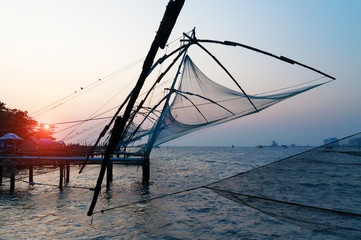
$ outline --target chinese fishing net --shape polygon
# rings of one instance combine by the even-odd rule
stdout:
[[[193,132],[220,124],[258,112],[284,100],[319,86],[327,82],[289,89],[274,91],[270,94],[246,95],[243,91],[230,89],[215,82],[206,76],[193,62],[189,56],[186,56],[183,64],[183,68],[178,88],[171,89],[169,94],[172,94],[172,99],[161,116],[157,111],[155,107],[145,116],[151,116],[158,121],[152,121],[152,127],[148,131],[143,128],[131,137],[133,137],[129,142],[136,141],[145,136],[155,134],[154,142],[149,142],[143,146],[143,151],[146,151],[154,145],[159,145]],[[155,124],[160,121],[160,125]]]
[[[332,234],[351,239],[361,239],[361,133],[351,136],[291,157],[286,158],[262,167],[251,170],[206,186],[218,194],[238,203],[248,206],[273,217],[305,227],[315,231],[319,231]]]

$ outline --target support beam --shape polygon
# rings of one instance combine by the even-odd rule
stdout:
[[[70,166],[69,162],[66,166],[66,173],[65,182],[68,183],[69,183],[70,179]]]
[[[33,182],[34,182],[33,175],[33,165],[29,165],[29,183],[30,185],[34,185]]]
[[[60,173],[59,176],[60,174],[59,179],[59,188],[62,189],[63,187],[64,173],[64,165],[60,165],[59,170]]]
[[[153,64],[154,59],[158,51],[158,48],[164,48],[166,44],[177,19],[180,12],[183,6],[185,0],[175,0],[169,2],[158,30],[148,53],[143,64],[142,71],[134,88],[130,99],[122,117],[122,118],[115,120],[113,130],[105,153],[94,192],[93,198],[87,214],[88,216],[92,215],[99,195],[101,190],[101,186],[110,157],[113,153],[120,141],[124,132],[125,126],[130,116],[136,101]]]
[[[10,174],[10,192],[13,193],[15,189],[15,174],[16,170],[15,165],[11,165]]]
[[[4,167],[0,166],[0,187],[2,185],[3,177],[3,168]]]
[[[147,158],[144,158],[142,166],[143,175],[142,178],[142,183],[146,185],[150,184],[149,183],[150,177],[150,164],[149,157],[145,157]]]
[[[110,184],[112,183],[113,179],[113,163],[111,162],[109,162],[107,168],[107,176],[106,187],[108,191],[110,188]]]

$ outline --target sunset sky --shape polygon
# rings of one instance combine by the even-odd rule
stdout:
[[[1,81],[0,100],[8,107],[26,111],[40,123],[59,123],[89,118],[120,104],[138,76],[143,57],[147,54],[169,0],[113,1],[78,0],[74,1],[24,0],[0,0],[0,77]],[[235,41],[291,58],[334,76],[337,80],[283,102],[257,114],[243,118],[173,142],[173,145],[255,146],[259,144],[268,145],[275,139],[279,144],[321,145],[324,138],[335,137],[341,138],[361,131],[361,93],[361,1],[355,0],[291,0],[227,0],[186,0],[169,41],[174,40],[196,27],[197,38]],[[214,49],[215,53],[228,64],[242,86],[251,94],[269,88],[286,86],[313,79],[271,79],[268,63],[256,62],[250,66],[238,59],[238,51]],[[197,52],[193,58],[205,73],[213,74],[211,65],[201,57],[197,59]],[[41,109],[68,96],[69,101],[59,101],[59,106],[43,114],[35,114]],[[122,69],[137,61],[141,64],[127,73]],[[264,82],[252,81],[251,73],[258,74]],[[249,52],[240,51],[239,55],[248,56]],[[78,128],[77,133],[89,129]],[[97,135],[95,126],[93,136]]]

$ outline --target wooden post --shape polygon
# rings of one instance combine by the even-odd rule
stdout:
[[[10,181],[10,192],[13,193],[15,189],[15,165],[13,165],[11,166]]]
[[[33,182],[34,182],[33,177],[33,165],[29,165],[29,183],[30,185],[34,185]]]
[[[59,184],[59,188],[62,189],[63,187],[64,172],[64,165],[60,165],[60,171]]]
[[[3,166],[0,166],[0,187],[2,185],[3,177]]]
[[[67,184],[70,180],[70,165],[69,162],[66,166],[66,177],[65,181]]]
[[[143,160],[142,167],[143,174],[142,181],[144,185],[148,185],[149,184],[150,176],[150,164],[149,157],[145,157]]]
[[[108,163],[107,170],[107,180],[106,185],[108,191],[110,188],[110,184],[112,183],[113,179],[113,163],[111,161]]]
[[[99,194],[101,190],[101,186],[110,157],[113,153],[120,141],[127,122],[128,121],[136,101],[142,88],[145,81],[153,64],[154,59],[158,51],[158,47],[164,49],[173,28],[180,12],[183,6],[185,0],[176,0],[172,1],[170,0],[168,4],[165,12],[156,35],[154,39],[150,49],[145,59],[143,64],[142,71],[133,90],[127,106],[122,117],[122,118],[115,120],[111,136],[110,137],[108,145],[105,152],[98,178],[94,192],[93,198],[87,214],[88,216],[92,216]]]

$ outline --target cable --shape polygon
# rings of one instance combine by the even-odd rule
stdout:
[[[65,124],[76,123],[89,121],[100,120],[112,118],[111,116],[107,117],[97,118],[84,119],[80,120],[69,121],[63,122],[53,123],[50,125],[60,125]]]
[[[80,87],[80,93],[78,89],[78,91],[74,91],[74,93],[68,95],[46,106],[30,114],[29,116],[35,117],[45,113],[60,106],[69,101],[80,96],[81,95],[94,88],[108,81],[123,72],[131,68],[139,63],[146,58],[144,56],[124,67],[119,69],[92,83],[85,87]],[[167,49],[172,44],[182,38],[180,36],[167,44]]]
[[[245,197],[254,198],[256,199],[269,201],[273,202],[278,203],[295,206],[305,208],[313,209],[321,211],[334,213],[343,215],[352,216],[361,217],[361,214],[348,212],[337,210],[330,209],[326,208],[318,207],[307,205],[296,203],[283,201],[271,198],[262,197],[258,196],[249,195],[245,194],[232,192],[219,189],[214,189],[210,187],[205,186],[203,187],[214,191],[219,191],[225,193],[231,194],[232,196],[239,195]]]
[[[43,114],[62,105],[63,104],[72,100],[102,84],[112,79],[116,76],[125,71],[136,65],[145,58],[143,57],[134,62],[110,74],[101,79],[98,80],[85,87],[81,87],[81,88],[80,92],[76,91],[73,93],[50,104],[30,114],[30,116],[35,117]]]
[[[269,91],[256,94],[254,96],[262,95],[271,93],[280,91],[289,89],[300,86],[310,83],[321,80],[327,77],[325,76],[323,76],[309,81],[307,81],[303,83],[296,84],[291,86],[277,89]],[[334,80],[328,80],[328,81],[321,83],[324,84],[325,84]]]
[[[183,190],[177,192],[169,193],[171,194],[166,194],[151,198],[150,199],[142,200],[130,203],[105,209],[101,209],[103,210],[93,212],[92,215],[100,213],[104,213],[104,212],[116,209],[141,203],[144,203],[158,199],[164,198],[167,197],[174,195],[180,194],[186,192],[197,190],[201,188],[205,188],[204,184],[203,186],[200,186]]]

